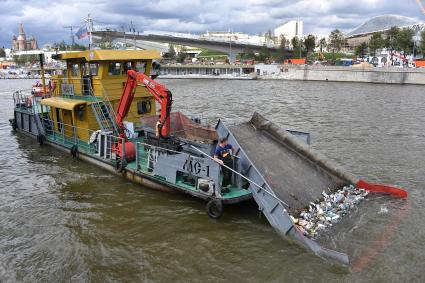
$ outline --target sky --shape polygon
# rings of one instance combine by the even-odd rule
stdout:
[[[129,26],[132,21],[137,31],[152,30],[171,31],[187,33],[202,33],[206,31],[225,31],[230,30],[253,34],[264,32],[290,20],[297,19],[304,21],[304,34],[310,33],[324,35],[336,28],[347,32],[372,17],[384,14],[396,14],[424,20],[416,0],[264,0],[132,0],[95,0],[74,1],[70,0],[0,0],[1,21],[0,26],[0,47],[10,48],[13,34],[18,34],[18,25],[23,22],[27,37],[32,35],[36,37],[40,45],[47,43],[59,42],[63,40],[70,42],[70,31],[65,26],[82,26],[86,17],[90,12],[95,24],[108,24],[122,26]]]

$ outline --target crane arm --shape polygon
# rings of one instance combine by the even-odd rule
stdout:
[[[170,131],[170,116],[172,104],[172,93],[164,86],[143,73],[132,70],[128,70],[127,75],[127,79],[122,96],[119,103],[116,114],[117,122],[120,132],[120,137],[127,138],[125,134],[123,121],[128,114],[132,102],[134,98],[136,88],[140,84],[144,85],[156,100],[160,103],[161,107],[159,130],[160,137],[164,138],[169,137]]]

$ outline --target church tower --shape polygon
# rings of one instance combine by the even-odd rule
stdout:
[[[27,49],[26,42],[26,35],[23,26],[23,25],[21,22],[19,29],[19,34],[17,39],[18,45],[18,49],[19,51],[23,51]]]

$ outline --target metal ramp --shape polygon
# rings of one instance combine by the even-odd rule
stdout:
[[[294,225],[289,213],[306,206],[309,202],[318,198],[322,191],[328,187],[335,189],[350,182],[351,176],[345,173],[327,160],[309,150],[308,146],[290,133],[281,129],[255,112],[250,122],[228,128],[219,120],[216,129],[220,137],[226,137],[235,149],[235,154],[239,160],[240,172],[249,179],[249,188],[260,209],[274,229],[280,234],[296,241],[323,258],[330,259],[348,265],[349,261],[346,254],[323,248],[313,240],[304,236]]]
[[[118,126],[116,122],[115,114],[113,110],[112,105],[108,102],[110,101],[99,101],[91,103],[91,107],[92,109],[96,119],[102,131],[111,131],[115,133],[118,133]]]

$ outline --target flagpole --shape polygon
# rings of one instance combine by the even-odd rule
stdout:
[[[92,20],[90,16],[90,14],[88,14],[87,22],[88,26],[89,42],[89,50],[93,49],[92,48],[92,43],[93,45],[92,38]]]

